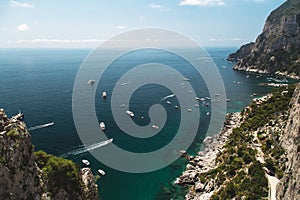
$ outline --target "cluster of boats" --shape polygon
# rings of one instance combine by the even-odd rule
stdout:
[[[82,159],[82,163],[87,166],[90,166],[90,162],[86,159]],[[106,174],[104,170],[100,169],[97,170],[100,175],[104,176]]]

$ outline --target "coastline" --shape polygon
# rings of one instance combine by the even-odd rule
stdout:
[[[241,71],[250,72],[261,74],[264,74],[277,75],[292,79],[296,80],[300,80],[300,77],[298,76],[293,73],[294,74],[289,74],[286,72],[282,72],[278,71],[273,74],[266,70],[256,69],[258,68],[242,67],[235,64],[235,67],[234,65],[233,70]]]
[[[228,113],[222,129],[219,133],[213,136],[209,136],[204,139],[203,143],[204,147],[203,150],[199,151],[197,156],[189,156],[186,154],[181,154],[189,159],[189,163],[186,165],[186,169],[180,177],[176,178],[175,184],[182,185],[190,185],[189,192],[185,195],[186,199],[195,199],[208,200],[218,188],[215,184],[213,180],[206,184],[202,184],[198,179],[198,175],[206,172],[217,167],[216,159],[219,152],[223,152],[223,148],[227,141],[229,135],[232,133],[233,129],[239,126],[241,122],[242,117],[240,111],[235,113]]]

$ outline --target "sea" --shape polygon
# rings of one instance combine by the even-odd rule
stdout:
[[[90,167],[95,175],[99,189],[99,195],[101,200],[138,200],[173,199],[184,199],[185,188],[174,185],[174,180],[184,171],[187,160],[181,157],[171,164],[161,169],[152,172],[142,173],[129,173],[116,170],[100,162],[89,153],[78,136],[72,113],[72,95],[74,82],[80,66],[90,53],[91,49],[15,49],[0,49],[0,107],[5,109],[6,113],[9,117],[16,114],[20,111],[26,115],[24,119],[30,131],[32,140],[35,150],[43,150],[51,154],[71,159],[81,167],[85,167],[81,160],[88,159],[91,163]],[[169,89],[155,84],[148,84],[135,91],[130,100],[130,109],[134,110],[136,115],[133,120],[137,125],[142,126],[149,124],[150,120],[148,113],[151,104],[161,104],[165,109],[168,117],[165,126],[157,136],[147,139],[134,139],[118,128],[111,113],[110,102],[110,95],[117,81],[126,70],[126,66],[135,66],[151,61],[151,58],[155,58],[157,62],[167,65],[171,65],[186,77],[195,90],[199,97],[209,96],[208,89],[202,78],[182,60],[167,53],[149,49],[149,50],[136,52],[113,63],[111,68],[108,68],[98,85],[91,86],[96,88],[95,107],[99,121],[105,121],[106,125],[105,135],[109,138],[114,138],[113,143],[121,148],[137,153],[152,151],[165,145],[172,140],[180,122],[180,112],[173,108],[180,103]],[[253,95],[262,96],[270,92],[272,88],[259,85],[259,83],[270,81],[267,75],[262,75],[231,70],[234,63],[227,61],[226,57],[237,49],[232,47],[213,48],[211,47],[206,50],[215,63],[220,73],[225,86],[226,96],[230,100],[227,104],[227,112],[239,112],[252,101]],[[187,151],[191,154],[196,154],[199,150],[206,135],[210,121],[210,107],[199,103],[199,107],[201,118],[195,139]],[[103,169],[107,174],[100,177],[97,173],[97,169]],[[104,89],[109,96],[105,99],[101,98],[101,94]],[[100,150],[106,147],[99,144],[95,146]]]

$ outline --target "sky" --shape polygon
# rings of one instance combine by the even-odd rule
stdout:
[[[113,0],[6,0],[0,0],[0,48],[22,47],[39,48],[94,48],[102,42],[121,33],[139,28],[152,27],[169,29],[180,32],[193,39],[205,47],[237,47],[241,45],[254,40],[262,30],[266,19],[270,12],[282,4],[286,0],[160,0],[121,0],[117,1]]]

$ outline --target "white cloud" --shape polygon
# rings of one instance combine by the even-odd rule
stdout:
[[[22,24],[20,25],[16,28],[20,31],[25,31],[30,29],[28,25],[26,24]]]
[[[158,9],[164,7],[162,5],[158,4],[150,4],[149,7],[151,8]]]
[[[180,2],[180,5],[185,6],[183,5],[199,6],[220,6],[225,5],[225,2],[221,0],[184,0]]]
[[[159,9],[157,10],[165,12],[170,11],[170,9],[162,5],[158,4],[150,4],[149,7],[153,9]]]
[[[124,26],[120,25],[115,27],[116,29],[120,29],[121,30],[127,28]]]
[[[15,43],[19,44],[24,43],[30,44],[30,43],[34,44],[43,43],[97,43],[105,41],[102,39],[81,39],[77,40],[61,39],[32,39],[30,40],[24,40],[10,41],[7,42],[11,43]]]
[[[21,3],[23,2],[14,1],[16,0],[11,0],[10,5],[12,7],[18,7],[29,8],[33,8],[33,5],[25,2]]]
[[[209,41],[213,41],[211,42],[218,41],[243,41],[246,39],[238,38],[210,38]]]

